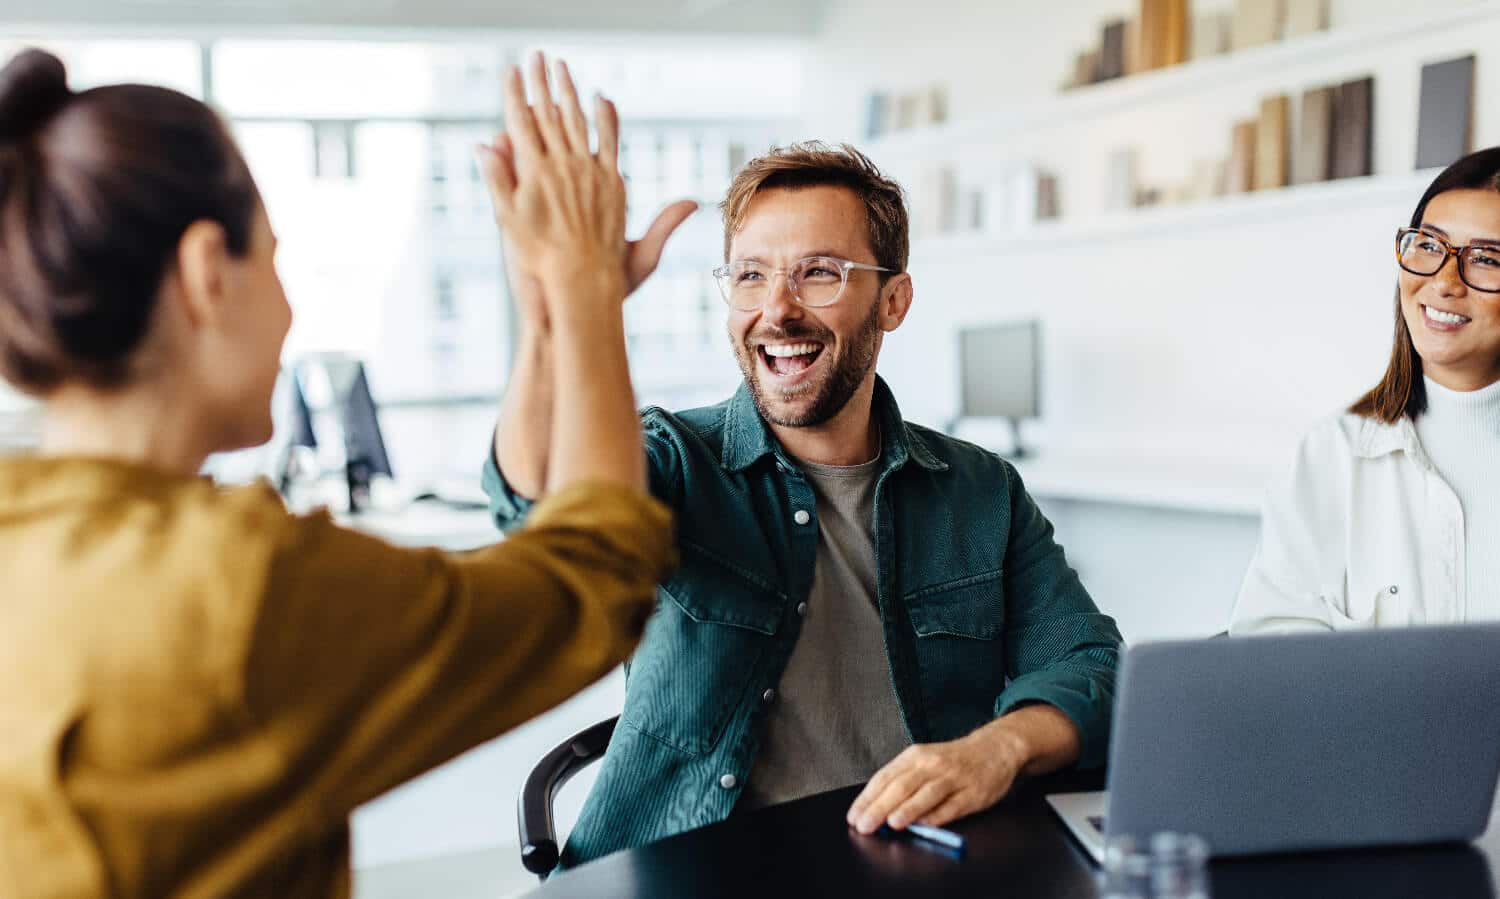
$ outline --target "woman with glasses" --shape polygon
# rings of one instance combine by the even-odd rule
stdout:
[[[1261,540],[1231,618],[1232,634],[1374,627],[1500,619],[1500,147],[1461,158],[1436,178],[1395,240],[1398,283],[1393,351],[1384,377],[1343,415],[1316,428],[1304,439],[1293,467],[1271,485],[1264,509]]]
[[[164,88],[117,84],[74,94],[56,57],[32,49],[0,69],[0,375],[43,402],[46,432],[39,453],[0,459],[0,897],[329,897],[349,894],[349,815],[358,805],[553,706],[611,669],[633,650],[674,554],[669,512],[645,493],[643,441],[629,385],[622,320],[625,198],[616,163],[618,124],[612,105],[598,102],[598,152],[565,69],[555,104],[541,57],[532,62],[537,112],[530,111],[519,71],[506,83],[506,139],[481,152],[502,227],[540,286],[552,343],[551,442],[545,498],[524,528],[499,545],[465,554],[398,548],[335,526],[326,514],[291,516],[268,486],[222,490],[196,475],[209,453],[264,442],[271,434],[270,399],[291,314],[274,266],[275,239],[253,179],[222,121],[203,103]]]

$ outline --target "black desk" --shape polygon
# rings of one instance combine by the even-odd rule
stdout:
[[[555,876],[531,895],[541,899],[625,897],[660,899],[739,896],[775,899],[806,897],[1006,897],[1010,899],[1092,899],[1098,895],[1093,865],[1045,805],[1044,793],[1070,789],[1097,789],[1097,784],[1071,776],[1027,783],[993,809],[952,826],[968,838],[967,855],[960,860],[919,842],[860,835],[846,827],[844,815],[858,788],[843,789],[751,813],[639,849],[616,854]],[[1354,852],[1214,862],[1210,868],[1214,899],[1324,899],[1347,896],[1365,899],[1494,898],[1490,860],[1500,860],[1500,842],[1493,827],[1479,847],[1453,846],[1379,852]]]

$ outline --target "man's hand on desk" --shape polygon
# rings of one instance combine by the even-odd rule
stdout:
[[[937,827],[989,808],[1005,796],[1022,773],[1033,774],[1057,769],[1077,758],[1079,745],[1076,727],[1057,708],[1034,704],[1009,713],[954,741],[912,745],[874,775],[849,809],[847,821],[862,833],[872,833],[885,823],[898,831],[914,823]]]

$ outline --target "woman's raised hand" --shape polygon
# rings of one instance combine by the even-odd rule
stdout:
[[[619,126],[615,106],[601,97],[596,99],[597,151],[591,148],[590,128],[566,64],[556,62],[556,98],[546,59],[539,53],[527,64],[535,102],[528,104],[520,68],[512,68],[505,81],[505,135],[481,154],[497,217],[516,260],[525,271],[544,283],[550,278],[604,277],[620,281],[614,300],[622,298],[627,287],[624,272],[627,245],[624,238],[625,190],[618,168]]]
[[[623,265],[626,293],[633,293],[655,269],[671,234],[698,208],[695,201],[683,199],[663,208],[640,239],[624,242]],[[547,326],[545,307],[536,273],[537,260],[523,253],[510,232],[505,230],[506,261],[513,294],[528,319],[545,331]],[[515,142],[509,133],[501,133],[492,144],[478,147],[479,161],[502,227],[506,222],[500,215],[502,199],[513,194],[516,186],[517,155]],[[608,144],[608,166],[618,166],[618,119],[614,104],[601,100],[596,102],[600,134],[600,149],[593,156],[601,160]],[[559,61],[556,74],[564,107],[571,103],[578,109],[576,88],[565,65]],[[519,104],[509,92],[520,74],[513,69],[507,89],[507,109],[525,110],[536,123],[539,110],[524,106],[524,88]],[[534,83],[546,83],[546,72],[537,59],[532,64]],[[588,130],[575,119],[575,130],[586,137]]]

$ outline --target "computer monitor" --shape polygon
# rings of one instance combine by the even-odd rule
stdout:
[[[276,383],[272,406],[274,433],[271,448],[276,483],[283,496],[288,496],[298,469],[298,448],[316,449],[318,445],[309,407],[295,372],[284,368]]]
[[[1034,319],[964,328],[959,333],[960,406],[957,418],[1000,418],[1009,421],[1014,437],[1013,455],[1026,455],[1019,433],[1019,420],[1039,417],[1040,410],[1040,323]]]
[[[379,424],[377,408],[372,396],[363,363],[358,359],[340,354],[316,354],[301,361],[296,368],[300,395],[313,401],[311,405],[304,405],[310,412],[315,409],[324,415],[309,415],[308,422],[315,433],[318,423],[324,429],[335,428],[338,432],[336,442],[344,448],[344,465],[350,493],[350,512],[368,508],[370,483],[376,475],[394,476]],[[314,443],[325,443],[331,435],[314,435]]]

